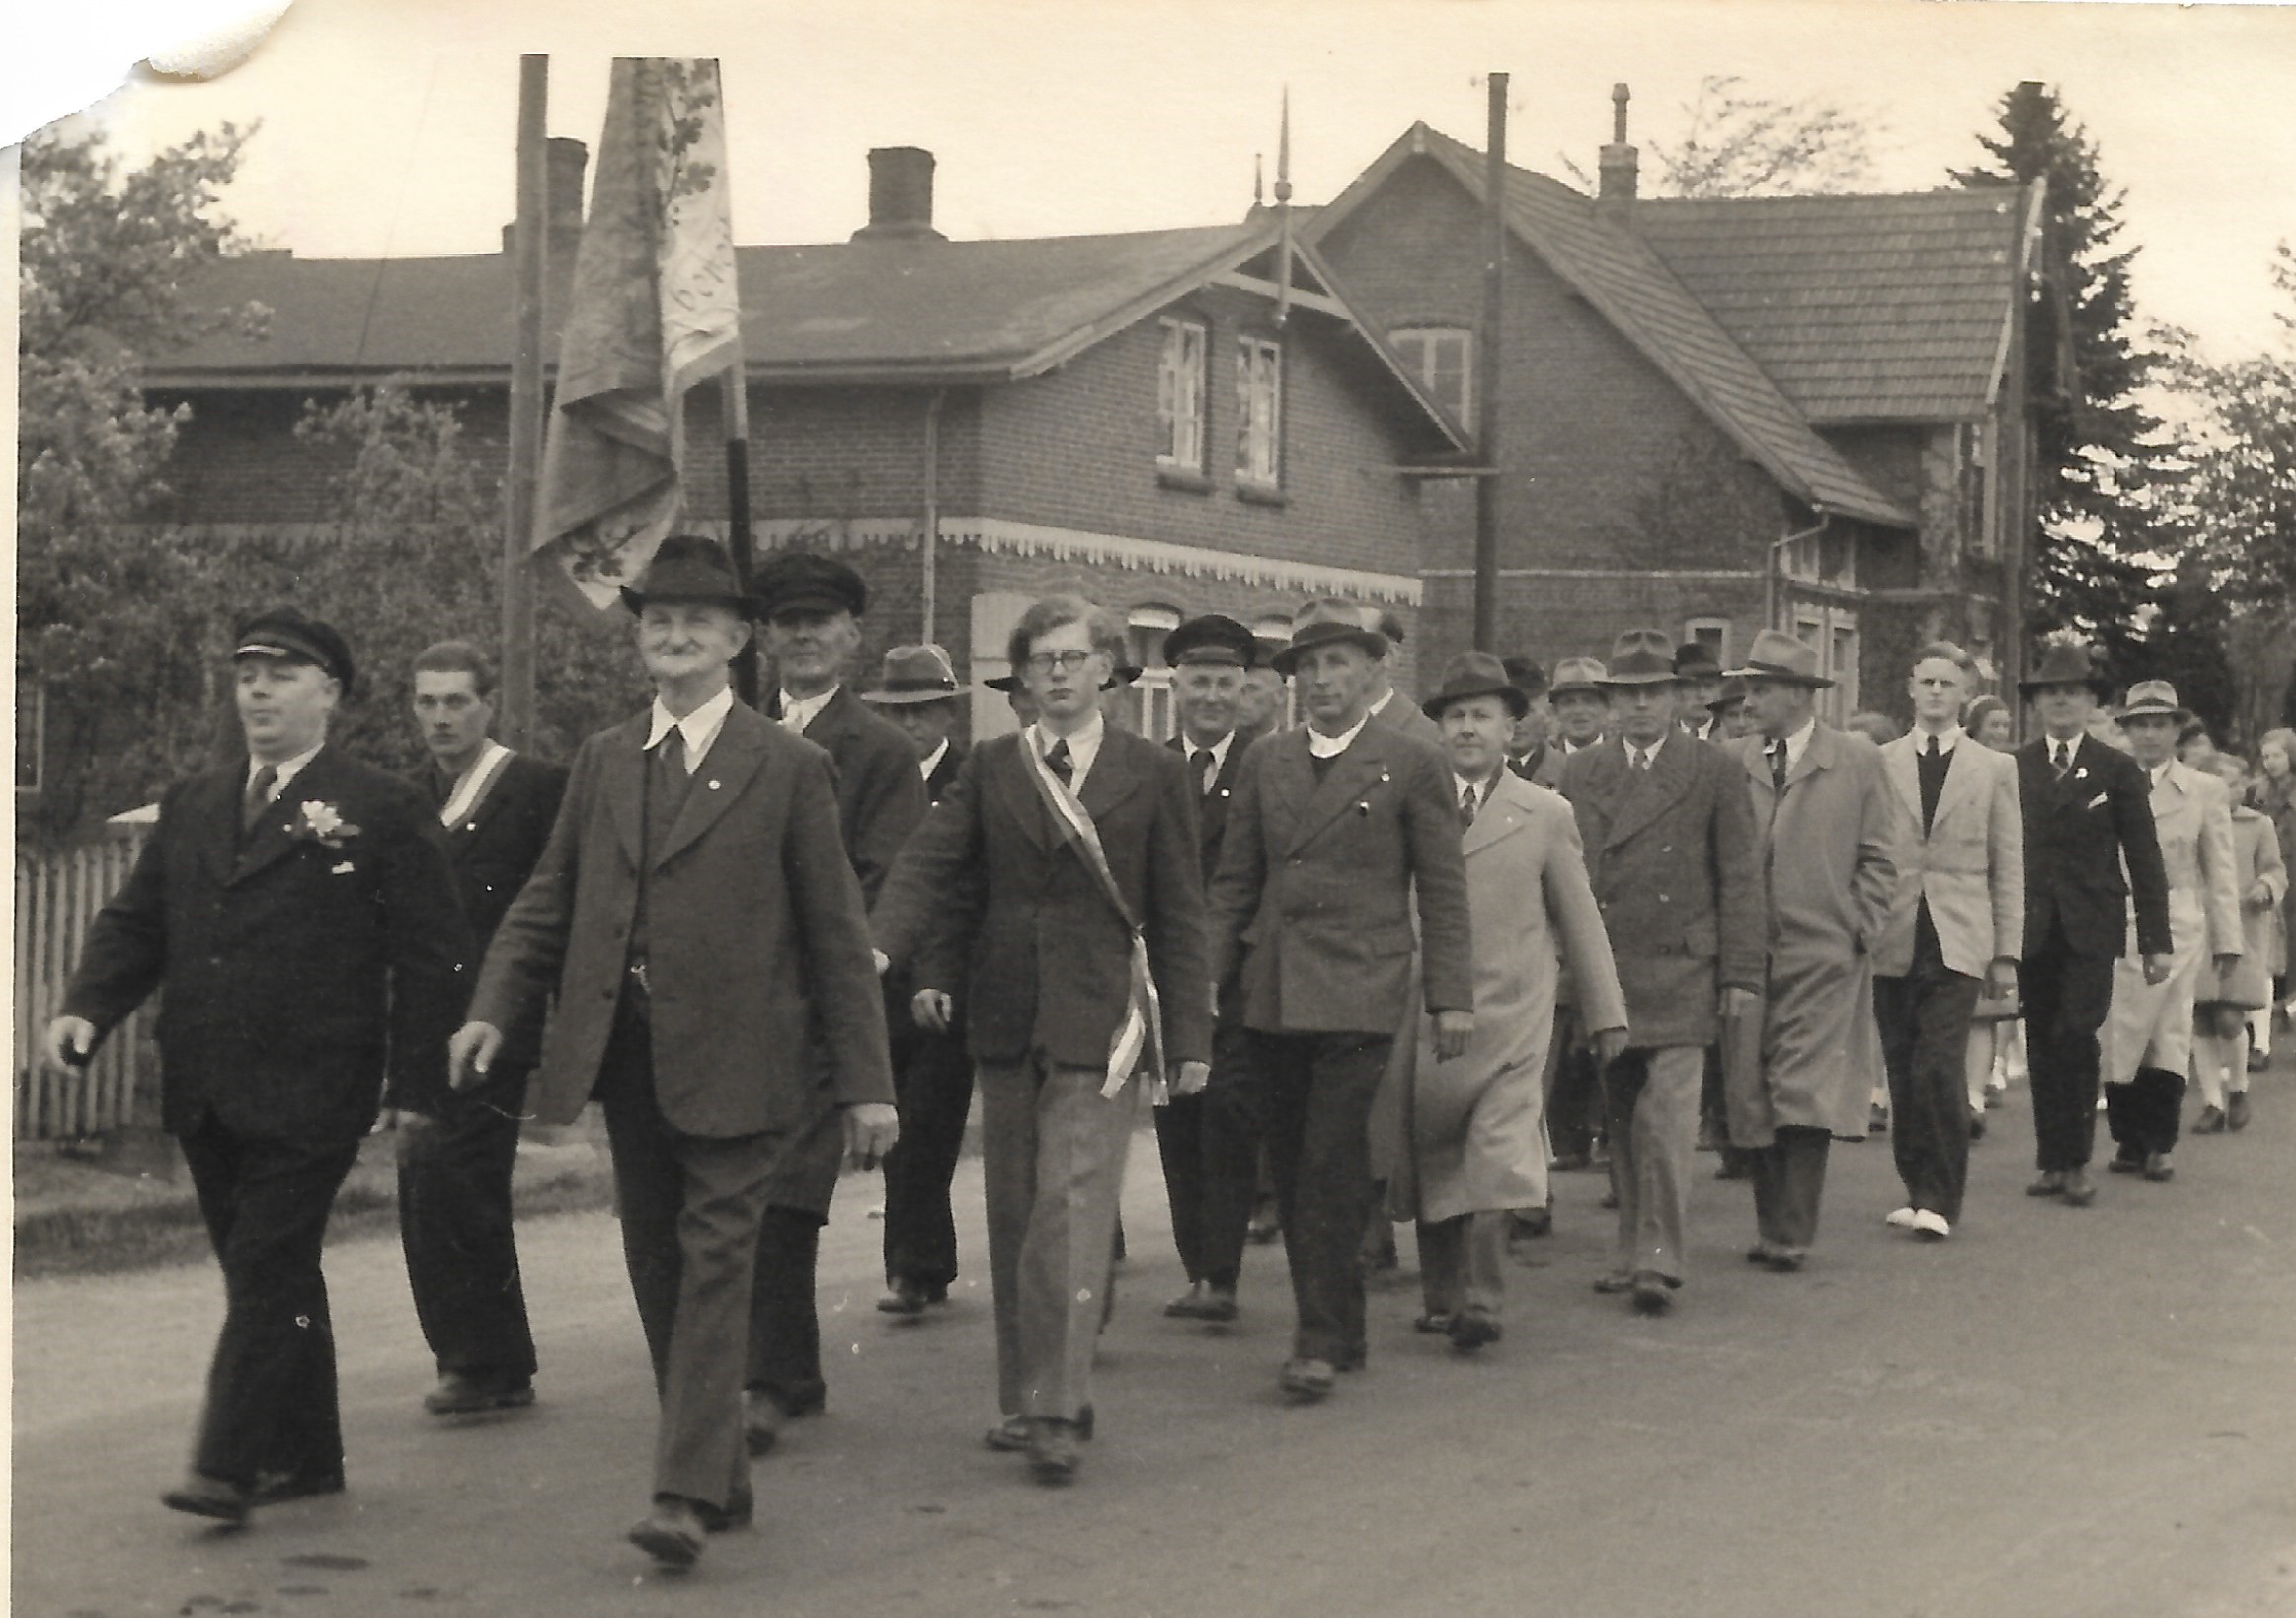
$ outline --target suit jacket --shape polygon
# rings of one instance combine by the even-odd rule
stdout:
[[[1558,749],[1543,742],[1530,754],[1519,760],[1509,756],[1506,768],[1519,778],[1556,790],[1560,789],[1565,761]]]
[[[922,777],[927,806],[936,805],[946,797],[960,770],[968,752],[966,747],[952,739],[947,745],[929,774]]]
[[[1017,1064],[1038,1050],[1054,1065],[1103,1069],[1130,997],[1131,930],[1080,854],[1056,833],[1023,753],[1026,731],[982,741],[968,755],[952,788],[899,857],[871,920],[878,946],[922,986],[947,989],[970,980],[968,1047],[977,1061]],[[1192,785],[1184,763],[1164,748],[1110,724],[1081,790],[1117,885],[1144,931],[1160,998],[1167,1062],[1210,1060],[1211,1011]]]
[[[483,798],[461,822],[444,830],[459,898],[473,930],[473,966],[482,958],[502,918],[526,881],[547,843],[568,780],[566,768],[515,753],[503,765]],[[537,1037],[506,1049],[501,1059],[529,1068],[538,1056]],[[442,787],[452,790],[433,769],[421,784],[443,805]]]
[[[1952,750],[1928,832],[1922,831],[1919,756],[1927,737],[1918,729],[1881,747],[1885,773],[1904,810],[1904,836],[1900,846],[1898,879],[1887,923],[1874,954],[1876,976],[1904,976],[1913,969],[1919,909],[1926,901],[1946,969],[1980,978],[1994,959],[2021,957],[2025,907],[2024,835],[2015,760],[1963,735]]]
[[[1438,751],[1379,723],[1367,723],[1319,783],[1312,766],[1306,726],[1267,737],[1246,754],[1211,897],[1215,979],[1223,980],[1241,963],[1246,1026],[1263,1031],[1352,1031],[1395,1035],[1409,1009],[1413,952],[1418,947],[1426,1009],[1471,1011],[1473,979],[1465,866],[1449,768]]]
[[[2056,779],[2045,735],[2016,750],[2025,838],[2026,917],[2023,936],[2028,954],[2060,927],[2069,951],[2084,955],[2119,956],[2125,949],[2132,904],[2139,953],[2167,955],[2173,950],[2165,873],[2144,771],[2127,756],[2085,735],[2080,738],[2064,780]]]
[[[737,702],[708,753],[694,765],[689,791],[659,856],[646,871],[655,1085],[661,1112],[680,1132],[720,1138],[798,1128],[811,1115],[815,1080],[804,1057],[810,1037],[831,1054],[833,1094],[840,1103],[893,1101],[884,1016],[859,888],[837,833],[833,771],[826,753]],[[527,1103],[543,1123],[572,1122],[593,1091],[625,987],[629,934],[640,897],[648,714],[588,739],[576,759],[560,815],[533,874],[501,923],[481,974],[470,1016],[515,1034],[538,1018],[553,990],[558,998]]]
[[[1590,878],[1610,938],[1629,1013],[1628,1040],[1633,1047],[1711,1044],[1718,1036],[1717,993],[1724,985],[1760,992],[1765,977],[1765,898],[1754,822],[1738,767],[1717,749],[1680,732],[1664,739],[1648,772],[1635,769],[1616,738],[1572,756],[1563,769],[1562,791],[1575,812]]]
[[[127,882],[95,919],[62,1010],[107,1033],[157,988],[164,1128],[185,1134],[209,1112],[237,1134],[327,1141],[364,1134],[381,1104],[435,1108],[445,1089],[445,1043],[463,1013],[472,948],[436,813],[414,786],[327,745],[292,778],[242,846],[238,831],[245,762],[182,781],[163,797],[159,822]],[[332,804],[345,825],[335,849],[296,833],[304,803]]]
[[[1372,716],[1374,723],[1382,724],[1441,751],[1442,740],[1440,727],[1431,719],[1402,691],[1396,690],[1384,709]]]
[[[1239,730],[1234,736],[1209,789],[1196,797],[1200,869],[1207,891],[1216,872],[1243,758],[1262,732]],[[1184,735],[1176,734],[1164,744],[1185,762],[1192,750]]]
[[[833,765],[840,836],[867,903],[873,905],[897,854],[923,817],[929,804],[913,746],[905,733],[873,712],[842,683],[804,730],[803,738],[828,752]],[[781,694],[777,687],[768,700],[765,716],[778,723]]]

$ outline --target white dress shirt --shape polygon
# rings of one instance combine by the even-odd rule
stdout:
[[[1639,769],[1648,768],[1654,761],[1658,753],[1665,743],[1665,739],[1662,735],[1660,739],[1645,746],[1638,746],[1630,742],[1623,742],[1630,768]]]
[[[1352,727],[1339,736],[1327,736],[1312,725],[1306,727],[1311,758],[1334,758],[1345,752],[1372,718],[1370,711]]]
[[[932,773],[947,753],[950,744],[945,737],[932,753],[920,760],[919,766],[921,778],[929,782]]]
[[[1940,756],[1949,756],[1965,733],[1963,727],[1955,723],[1944,731],[1934,733]],[[1917,753],[1928,754],[1932,734],[1917,726],[1912,734],[1915,739]]]
[[[1786,766],[1789,774],[1805,752],[1814,734],[1816,722],[1814,716],[1784,739]],[[1766,745],[1765,752],[1769,752],[1773,744]]]
[[[272,767],[276,771],[276,776],[265,802],[271,802],[278,799],[294,776],[302,770],[325,745],[324,737],[321,742],[308,750]],[[243,796],[253,784],[256,774],[266,766],[251,756],[243,788]]]
[[[1206,773],[1200,787],[1202,794],[1209,795],[1225,767],[1226,760],[1235,740],[1237,732],[1230,730],[1226,736],[1208,748],[1202,748],[1182,736],[1183,745],[1192,770],[1194,758],[1198,752],[1207,751],[1212,755],[1212,767]]]
[[[794,698],[785,688],[780,691],[780,723],[794,734],[803,735],[807,728],[836,693],[838,687],[834,685],[817,696],[802,699]]]
[[[658,695],[652,709],[650,730],[645,749],[650,752],[659,745],[673,727],[681,733],[685,768],[689,773],[698,767],[717,737],[734,703],[733,691],[729,686],[681,719],[672,716]]]
[[[1041,724],[1032,724],[1026,733],[1029,744],[1041,759],[1059,741],[1066,741],[1071,769],[1069,785],[1080,798],[1087,777],[1105,737],[1105,719],[1096,707],[1086,724],[1076,732],[1064,738],[1046,730]]]

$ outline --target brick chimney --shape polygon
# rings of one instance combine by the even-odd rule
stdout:
[[[545,190],[546,253],[551,260],[571,260],[579,244],[584,220],[584,189],[587,165],[587,145],[583,140],[567,137],[551,137],[547,140]],[[515,251],[515,220],[502,227],[502,251],[507,255]]]
[[[932,225],[934,159],[932,152],[916,147],[873,148],[869,153],[869,224],[853,233],[852,240],[946,240]]]
[[[1630,95],[1627,84],[1618,83],[1613,87],[1614,117],[1613,141],[1600,148],[1597,214],[1624,224],[1630,215],[1638,187],[1637,149],[1627,142],[1627,111]]]

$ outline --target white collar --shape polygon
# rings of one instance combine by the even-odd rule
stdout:
[[[1942,755],[1950,755],[1965,734],[1963,727],[1956,723],[1943,732],[1935,733],[1939,751]],[[1927,754],[1931,733],[1924,731],[1918,725],[1911,733],[1917,754]]]
[[[920,776],[928,782],[934,770],[947,753],[950,745],[949,740],[945,737],[931,753],[919,761]]]
[[[293,778],[308,765],[325,746],[325,738],[321,742],[306,751],[271,767],[277,772],[268,801],[276,801]],[[263,764],[250,755],[243,789],[252,784]]]
[[[1382,714],[1394,698],[1397,692],[1391,688],[1375,702],[1369,706],[1368,715],[1375,716]]]
[[[1783,744],[1788,769],[1798,763],[1814,735],[1816,721],[1814,715],[1796,731],[1784,738]],[[1770,752],[1777,743],[1766,744],[1765,753]]]
[[[2172,757],[2147,770],[2151,785],[2155,787],[2165,784],[2172,778],[2174,768],[2178,761]]]
[[[1210,791],[1212,781],[1217,779],[1236,739],[1237,731],[1232,729],[1218,742],[1207,748],[1200,748],[1182,734],[1182,744],[1187,757],[1191,759],[1198,751],[1208,751],[1212,755],[1213,766],[1205,783],[1205,790]]]
[[[1031,725],[1026,733],[1027,743],[1041,758],[1058,742],[1066,741],[1070,768],[1069,788],[1080,796],[1085,781],[1105,738],[1106,727],[1103,713],[1095,706],[1086,725],[1063,738],[1045,728],[1041,721]]]
[[[1640,746],[1621,737],[1630,767],[1653,764],[1658,754],[1665,744],[1667,738],[1663,733],[1658,739],[1644,746]]]
[[[795,698],[784,688],[779,691],[779,721],[793,733],[802,734],[836,694],[840,687],[833,684],[829,689],[815,696],[802,699]]]
[[[645,747],[649,752],[656,748],[673,727],[682,734],[686,767],[689,771],[697,769],[713,744],[734,704],[734,695],[730,686],[680,719],[673,716],[657,695],[651,711],[651,724]]]
[[[1455,800],[1463,797],[1471,789],[1475,794],[1475,804],[1478,811],[1487,804],[1498,788],[1500,779],[1509,772],[1503,763],[1497,772],[1478,781],[1461,775],[1454,769]]]
[[[1327,736],[1311,724],[1306,727],[1311,758],[1334,758],[1345,752],[1353,743],[1371,719],[1374,710],[1370,710],[1346,732],[1337,736]]]

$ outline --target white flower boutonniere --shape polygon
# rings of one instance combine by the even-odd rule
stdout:
[[[296,840],[312,842],[331,849],[342,849],[349,840],[360,834],[360,828],[345,821],[336,805],[322,800],[306,800],[300,806],[298,816],[289,831]]]
[[[2074,778],[2077,780],[2086,780],[2088,777],[2088,772],[2085,767],[2077,767],[2074,771]]]

